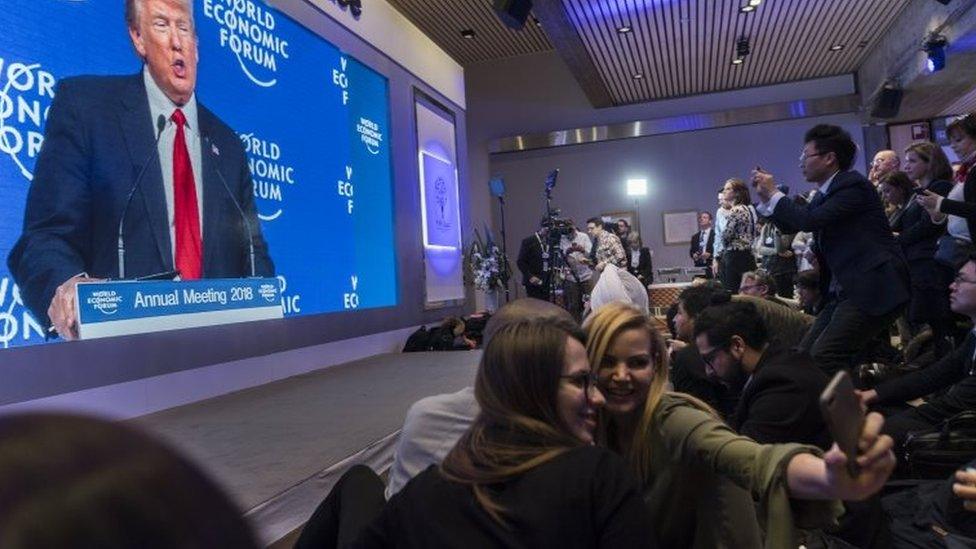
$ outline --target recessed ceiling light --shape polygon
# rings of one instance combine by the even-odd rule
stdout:
[[[466,39],[471,39],[475,38],[475,31],[472,29],[465,29],[460,31],[461,36]]]
[[[635,80],[639,80],[644,78],[644,75],[641,73],[637,73],[633,75],[633,77]]]
[[[624,25],[617,28],[617,32],[621,34],[625,34],[631,32],[633,28],[628,25]]]
[[[755,10],[754,6],[747,5],[741,7],[740,10],[741,13],[747,13],[751,12]]]
[[[734,58],[732,62],[733,65],[741,65],[744,61],[744,59],[742,58]]]
[[[533,16],[532,15],[532,20],[536,26],[541,28],[542,26],[541,22],[537,17]]]
[[[749,0],[748,5],[754,8],[759,6],[762,2],[762,0]]]
[[[834,44],[829,47],[829,51],[835,52],[840,51],[844,49],[845,45],[841,44]]]

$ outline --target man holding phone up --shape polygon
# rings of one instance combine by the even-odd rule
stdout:
[[[816,321],[800,345],[827,374],[842,370],[850,370],[868,343],[885,330],[903,309],[909,298],[909,274],[903,254],[892,234],[882,206],[870,182],[852,167],[857,148],[849,134],[840,127],[819,124],[806,133],[799,165],[805,178],[816,185],[819,191],[807,206],[797,205],[778,190],[772,175],[758,167],[752,174],[752,180],[762,202],[758,209],[785,232],[813,231],[816,244],[815,252],[820,270],[820,282],[824,303]]]

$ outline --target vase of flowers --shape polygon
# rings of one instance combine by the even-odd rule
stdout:
[[[468,249],[466,256],[466,263],[469,279],[476,289],[485,293],[486,299],[486,307],[491,313],[498,309],[498,291],[504,289],[509,273],[507,260],[501,250],[494,242],[486,227],[485,234],[487,238],[483,239],[480,233],[475,229],[474,238]]]

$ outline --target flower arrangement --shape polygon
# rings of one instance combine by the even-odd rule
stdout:
[[[509,272],[507,259],[498,246],[494,242],[486,227],[485,233],[488,239],[483,239],[480,233],[476,230],[474,231],[475,237],[468,249],[466,256],[466,264],[470,280],[477,290],[488,292],[504,288]]]

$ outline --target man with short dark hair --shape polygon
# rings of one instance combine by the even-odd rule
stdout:
[[[615,234],[605,229],[603,222],[599,217],[593,217],[587,220],[587,232],[593,240],[594,270],[601,273],[607,264],[613,264],[622,269],[627,270],[627,256],[620,238]]]
[[[778,289],[775,278],[765,270],[743,272],[739,292],[742,294],[764,299],[781,306],[792,308],[796,308],[794,304],[780,298],[777,294]]]
[[[818,187],[819,192],[807,206],[798,205],[778,190],[772,175],[760,169],[753,170],[753,181],[762,202],[759,209],[785,232],[812,231],[815,236],[815,252],[820,270],[820,281],[824,304],[814,324],[801,345],[828,374],[842,369],[850,370],[868,343],[885,330],[903,309],[909,298],[909,279],[906,261],[890,230],[886,215],[874,189],[864,176],[851,169],[857,148],[849,134],[838,126],[817,125],[806,133],[800,161],[803,176]]]
[[[544,224],[545,218],[536,232],[522,240],[516,263],[522,275],[523,284],[527,297],[545,300],[549,300],[549,289],[551,273],[551,262],[548,235],[548,230]]]
[[[693,261],[695,267],[705,268],[705,278],[712,278],[711,266],[714,253],[715,236],[715,232],[712,228],[712,213],[702,211],[698,215],[698,221],[699,231],[691,237],[689,255]]]
[[[815,445],[825,449],[830,445],[830,441],[819,407],[819,396],[829,381],[827,376],[813,364],[808,356],[782,347],[771,346],[764,322],[753,304],[744,302],[734,302],[726,304],[708,307],[697,317],[694,327],[695,342],[709,375],[720,379],[725,383],[744,386],[734,413],[729,419],[730,427],[762,443],[798,442]]]

